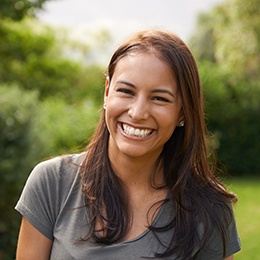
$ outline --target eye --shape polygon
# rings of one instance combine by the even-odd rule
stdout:
[[[120,88],[116,90],[118,91],[116,92],[119,92],[130,95],[134,95],[134,92],[132,90],[124,88]]]
[[[170,102],[168,99],[160,96],[156,96],[152,98],[153,100],[163,102]]]

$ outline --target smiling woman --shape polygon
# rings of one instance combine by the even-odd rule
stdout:
[[[109,63],[104,94],[104,109],[98,126],[89,145],[82,154],[68,155],[43,162],[34,169],[29,178],[16,208],[23,216],[17,251],[17,259],[139,259],[144,258],[163,259],[233,259],[233,254],[241,249],[231,204],[236,202],[236,196],[228,192],[216,177],[217,173],[212,160],[208,161],[206,146],[207,132],[203,116],[203,97],[196,63],[190,51],[183,41],[174,34],[161,31],[150,30],[138,33],[131,37],[116,50]]]

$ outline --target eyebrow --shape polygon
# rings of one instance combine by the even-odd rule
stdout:
[[[120,80],[115,83],[119,84],[117,83],[122,84],[123,84],[133,88],[135,88],[137,87],[133,84],[127,81]]]
[[[176,95],[169,91],[165,89],[155,89],[151,92],[154,93],[164,93],[168,94],[174,98],[175,99],[176,99]]]
[[[176,99],[176,95],[166,89],[155,89],[150,92],[155,93],[165,93],[170,95],[174,98]],[[137,87],[133,84],[127,81],[121,80],[120,80],[115,83],[122,84],[123,84],[133,88],[135,88]]]

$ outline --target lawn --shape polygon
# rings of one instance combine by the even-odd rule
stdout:
[[[236,178],[231,180],[229,187],[232,191],[238,195],[238,204],[234,208],[236,217],[237,225],[240,237],[242,244],[242,250],[235,255],[235,260],[260,260],[260,196],[260,178],[254,178]]]

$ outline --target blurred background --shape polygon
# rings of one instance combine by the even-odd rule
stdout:
[[[221,166],[227,174],[223,178],[230,190],[238,195],[239,201],[235,208],[237,223],[243,247],[241,252],[236,255],[236,259],[259,259],[260,231],[260,145],[259,137],[260,127],[260,0],[202,0],[198,1],[150,0],[129,1],[105,0],[1,0],[0,5],[0,198],[0,259],[14,259],[18,233],[21,217],[14,208],[27,178],[34,165],[45,159],[59,154],[79,152],[86,146],[97,123],[103,100],[103,92],[106,66],[115,47],[131,33],[141,29],[154,28],[171,30],[183,38],[191,48],[197,60],[204,90],[206,106],[205,113],[208,127],[212,134],[211,142],[216,150]]]

